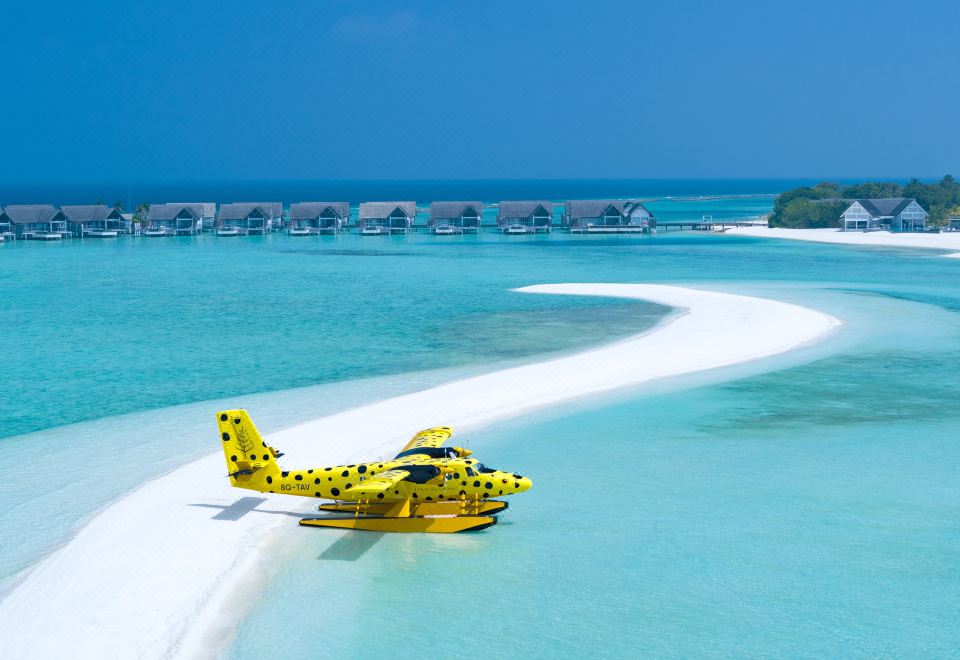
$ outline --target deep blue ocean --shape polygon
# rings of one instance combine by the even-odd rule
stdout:
[[[172,201],[281,201],[286,204],[302,201],[348,201],[352,204],[381,200],[413,200],[423,207],[431,201],[450,200],[479,200],[488,204],[511,199],[542,199],[553,200],[637,197],[648,198],[758,194],[774,194],[797,186],[817,183],[810,179],[649,179],[451,180],[399,180],[262,181],[228,181],[144,183],[140,182],[118,182],[59,184],[0,184],[0,205],[34,203],[69,204],[87,204],[99,201],[109,204],[120,202],[132,209],[142,202],[152,203]]]
[[[566,657],[955,657],[960,645],[960,445],[960,287],[956,262],[931,251],[856,248],[683,232],[643,236],[503,236],[490,232],[478,236],[290,237],[128,239],[0,245],[0,319],[7,341],[0,368],[0,439],[9,470],[0,487],[0,588],[67,539],[95,512],[150,478],[218,449],[209,413],[222,405],[245,405],[265,433],[330,412],[513,363],[610,341],[653,326],[668,310],[648,304],[512,293],[514,287],[546,282],[605,281],[676,283],[781,299],[828,311],[846,322],[831,340],[779,358],[619,393],[502,423],[464,437],[487,464],[521,470],[534,478],[535,489],[515,498],[500,524],[481,533],[452,536],[352,534],[290,527],[278,536],[269,586],[242,606],[250,610],[224,653],[229,658],[258,658],[283,653],[332,657],[362,654]],[[366,188],[303,188],[303,198],[484,199],[776,193],[792,182],[603,182],[379,183]],[[661,217],[749,217],[769,211],[770,198],[651,202]],[[230,200],[229,189],[159,189],[142,197]],[[236,198],[296,200],[296,189],[236,185]],[[63,199],[4,196],[2,201],[93,201],[65,188]],[[36,488],[36,474],[62,474],[56,490]]]

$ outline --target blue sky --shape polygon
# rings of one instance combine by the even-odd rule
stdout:
[[[5,40],[0,70],[5,92],[0,114],[3,133],[0,178],[8,182],[155,181],[268,179],[417,178],[892,177],[960,174],[960,2],[764,1],[580,2],[343,2],[335,0],[104,2],[35,2],[0,8]]]

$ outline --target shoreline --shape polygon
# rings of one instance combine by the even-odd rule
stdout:
[[[875,231],[871,232],[853,231],[847,232],[832,228],[799,229],[772,227],[733,227],[724,232],[727,235],[782,239],[856,246],[931,249],[953,252],[942,256],[960,258],[960,232],[922,233],[893,233],[885,231]]]
[[[256,568],[269,558],[264,552],[279,525],[288,525],[313,508],[314,501],[278,496],[246,497],[223,480],[222,454],[218,451],[145,484],[99,513],[67,544],[38,564],[0,604],[0,623],[8,631],[5,650],[15,656],[60,655],[68,652],[75,657],[162,657],[208,654],[212,632],[224,632],[237,617],[229,596],[257,579]],[[765,299],[662,285],[624,284],[553,284],[518,289],[527,293],[635,298],[686,310],[643,334],[575,354],[506,369],[391,398],[297,425],[269,435],[269,442],[288,454],[286,465],[329,464],[392,454],[418,429],[444,422],[464,431],[585,396],[658,379],[764,358],[822,339],[841,323],[834,317],[796,305]],[[211,411],[211,449],[216,445]],[[361,440],[352,435],[359,427],[365,433]]]

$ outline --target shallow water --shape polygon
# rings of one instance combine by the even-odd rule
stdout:
[[[439,237],[199,238],[7,245],[0,249],[0,320],[14,337],[0,373],[3,450],[11,470],[0,489],[0,556],[6,580],[66,539],[94,512],[141,482],[209,452],[209,415],[221,405],[245,405],[266,432],[358,404],[503,365],[615,339],[655,323],[666,310],[653,305],[513,293],[509,289],[546,281],[632,281],[688,284],[789,300],[829,311],[848,322],[841,333],[816,350],[538,414],[465,437],[486,463],[532,474],[536,488],[515,499],[501,524],[483,533],[450,537],[326,533],[293,527],[277,536],[273,581],[241,627],[227,657],[261,657],[277,650],[336,656],[357,648],[407,657],[427,648],[444,653],[484,650],[491,655],[807,656],[844,655],[942,656],[958,646],[958,574],[948,559],[958,551],[956,415],[960,305],[955,262],[921,250],[867,249],[687,233],[642,236]],[[730,211],[731,202],[682,209],[691,218]],[[47,473],[62,475],[53,486],[36,480]],[[437,625],[457,630],[449,638],[436,635]]]
[[[418,656],[422,646],[441,656],[481,650],[487,657],[951,657],[960,645],[960,569],[955,560],[960,547],[960,448],[956,431],[960,418],[960,351],[944,348],[960,340],[960,317],[954,312],[884,296],[813,290],[801,295],[795,288],[783,297],[803,297],[836,315],[845,310],[848,324],[834,340],[842,350],[819,347],[808,352],[809,362],[725,382],[661,391],[639,390],[607,405],[599,402],[543,413],[464,436],[485,463],[532,475],[535,489],[515,498],[497,526],[480,533],[450,537],[288,530],[276,542],[277,564],[269,587],[240,628],[227,658],[259,658],[282,640],[284,652],[340,656],[361,647],[370,655]],[[902,318],[924,318],[923,325],[903,330]]]

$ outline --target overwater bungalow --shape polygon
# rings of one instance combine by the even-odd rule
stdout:
[[[76,205],[62,206],[61,210],[66,218],[68,229],[74,237],[113,237],[130,233],[132,229],[132,222],[125,219],[119,210],[102,204],[93,205]]]
[[[290,205],[288,233],[292,235],[335,234],[345,229],[349,220],[349,202],[299,202]]]
[[[501,201],[497,219],[497,223],[503,233],[516,234],[543,232],[550,232],[552,224],[553,212],[553,204],[548,201]]]
[[[876,198],[872,199],[858,199],[853,201],[840,217],[841,228],[845,231],[868,231],[886,229],[893,231],[923,231],[928,214],[914,198]]]
[[[573,233],[605,233],[648,232],[655,224],[655,218],[641,202],[629,200],[571,200],[566,202],[561,224]]]
[[[195,235],[202,232],[202,210],[198,204],[167,203],[165,204],[151,204],[148,213],[148,224],[145,234],[151,236]]]
[[[445,202],[433,202],[430,206],[430,216],[428,225],[435,234],[445,234],[471,232],[478,232],[480,228],[483,209],[482,203],[477,201],[447,201]]]
[[[13,226],[9,217],[4,212],[3,207],[0,207],[0,238],[14,238]]]
[[[266,234],[273,231],[278,231],[282,226],[282,204],[278,202],[247,202],[243,203],[221,204],[217,226],[219,235],[226,236],[235,235]]]
[[[380,234],[405,233],[409,231],[412,226],[416,213],[416,203],[412,201],[392,202],[365,202],[360,204],[359,210],[358,227],[361,233],[365,235]]]
[[[216,214],[216,202],[171,202],[170,205],[188,206],[199,211],[202,225],[201,231],[206,232],[215,230]]]
[[[67,228],[67,221],[62,211],[51,205],[11,205],[5,207],[0,215],[0,223],[9,227],[9,231],[18,239],[45,240],[58,240],[64,237],[70,237],[71,233]]]

